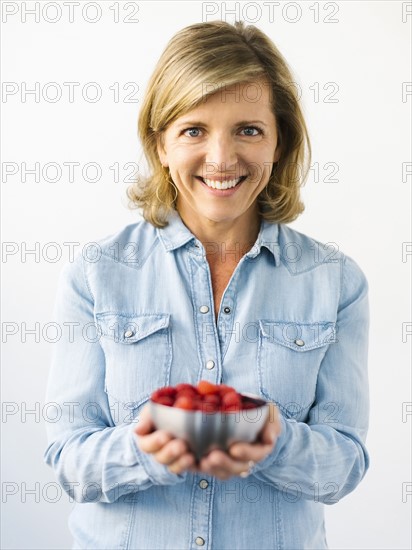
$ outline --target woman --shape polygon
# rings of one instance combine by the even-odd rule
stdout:
[[[129,198],[142,208],[144,219],[101,242],[98,262],[80,256],[63,271],[56,306],[57,319],[80,329],[73,342],[59,344],[55,353],[47,398],[59,405],[60,419],[48,426],[49,445],[44,458],[54,469],[61,484],[77,502],[69,520],[76,548],[178,549],[204,547],[213,549],[326,548],[323,504],[332,504],[353,490],[365,475],[369,461],[365,443],[368,421],[367,357],[368,313],[366,278],[352,259],[285,226],[304,210],[298,192],[310,165],[309,139],[288,66],[270,39],[255,27],[218,21],[188,26],[173,37],[163,53],[149,83],[139,120],[139,131],[151,176],[129,189]],[[214,450],[197,464],[185,442],[154,428],[146,403],[153,389],[182,382],[197,383],[200,379],[232,385],[239,391],[259,394],[271,403],[271,414],[255,443],[234,443],[227,452]],[[94,337],[88,329],[94,326],[98,329]]]

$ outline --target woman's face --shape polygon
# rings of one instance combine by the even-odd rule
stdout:
[[[224,223],[226,228],[229,222],[256,220],[258,215],[257,198],[268,182],[274,162],[279,159],[279,152],[275,117],[271,108],[269,87],[263,80],[252,83],[238,84],[209,96],[194,109],[178,118],[164,131],[162,143],[158,142],[158,154],[163,165],[169,168],[173,180],[178,190],[177,209],[186,225],[195,227],[204,222]]]

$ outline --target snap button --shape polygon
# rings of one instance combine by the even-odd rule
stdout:
[[[209,484],[207,480],[203,479],[199,481],[199,486],[201,489],[205,489],[207,488]]]
[[[223,310],[225,314],[227,314],[231,313],[231,308],[226,306]]]
[[[195,542],[198,546],[203,546],[205,544],[205,540],[201,537],[196,537]]]
[[[199,308],[200,312],[204,314],[209,312],[209,307],[205,305],[204,305]]]
[[[206,365],[206,369],[210,370],[214,368],[215,366],[215,362],[212,360],[208,360],[210,361],[207,361]]]
[[[300,339],[296,339],[294,342],[297,346],[301,347],[305,345],[305,342],[304,341]]]
[[[135,333],[131,330],[127,330],[124,334],[125,338],[129,338],[133,336],[134,334]]]

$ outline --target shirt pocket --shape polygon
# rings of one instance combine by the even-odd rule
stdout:
[[[150,394],[157,388],[168,385],[169,381],[172,358],[172,350],[170,330],[170,314],[136,314],[113,313],[97,313],[96,319],[106,360],[105,389],[111,401],[123,403],[128,410],[136,408],[149,398]]]
[[[258,375],[260,392],[263,397],[277,404],[284,415],[288,418],[293,418],[298,421],[304,421],[307,417],[310,408],[315,401],[317,378],[320,365],[329,345],[336,342],[336,328],[334,322],[317,322],[313,323],[276,321],[270,320],[259,320]]]

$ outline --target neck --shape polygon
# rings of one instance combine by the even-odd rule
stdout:
[[[189,221],[184,212],[178,211],[181,219],[194,235],[198,238],[205,248],[207,258],[209,262],[213,264],[226,261],[237,263],[243,255],[251,249],[255,243],[259,233],[261,220],[256,209],[251,209],[240,218],[235,220],[223,221],[218,222],[204,218],[200,219],[192,216],[191,215]]]

